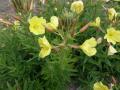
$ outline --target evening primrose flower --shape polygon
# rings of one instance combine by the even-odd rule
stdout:
[[[108,55],[113,55],[118,52],[117,51],[112,45],[111,46],[110,44],[108,51]]]
[[[87,40],[81,45],[80,46],[80,47],[82,50],[86,55],[91,56],[95,55],[97,51],[95,47],[97,46],[97,42],[95,38],[93,37]]]
[[[45,36],[43,38],[39,38],[38,41],[39,44],[41,48],[41,52],[40,50],[39,56],[40,58],[44,58],[50,54],[51,52],[52,47],[48,41]]]
[[[14,25],[19,26],[20,25],[20,21],[16,20],[15,22],[14,20]]]
[[[96,82],[93,87],[93,90],[109,90],[109,88],[101,82]]]
[[[20,26],[20,21],[16,20],[15,22],[14,20],[14,24],[13,27],[14,25],[14,30],[17,30]]]
[[[51,30],[57,30],[59,24],[59,20],[58,17],[54,16],[52,16],[49,23],[46,24],[46,28],[50,29]]]
[[[108,14],[109,20],[113,21],[111,20],[116,19],[117,15],[118,15],[115,9],[113,8],[109,8],[108,10]]]
[[[100,27],[100,23],[101,21],[100,17],[98,17],[94,20],[96,21],[91,22],[90,25],[90,26],[99,27]]]
[[[107,2],[111,1],[109,0],[103,0],[101,1]]]
[[[113,44],[117,44],[115,43],[120,42],[120,31],[116,30],[114,30],[116,29],[112,27],[107,29],[107,33],[104,38],[105,39],[107,39],[107,41],[112,43]]]
[[[82,1],[74,1],[71,5],[71,11],[76,12],[74,13],[80,14],[84,9],[84,5]]]
[[[102,42],[102,37],[99,37],[97,40],[97,44],[101,44]]]
[[[45,33],[45,29],[44,25],[46,24],[46,20],[42,17],[38,18],[39,17],[36,16],[32,17],[29,21],[30,27],[29,25],[30,32],[31,32],[36,35],[43,34]]]

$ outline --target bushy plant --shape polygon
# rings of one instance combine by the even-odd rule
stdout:
[[[119,1],[99,0],[83,0],[85,1],[77,0],[79,1],[71,0],[41,0],[36,3],[36,8],[32,9],[29,8],[33,5],[33,1],[31,0],[30,1],[26,0],[27,3],[21,2],[25,0],[12,0],[16,13],[17,17],[13,17],[17,20],[10,21],[6,21],[2,19],[0,21],[1,22],[6,25],[0,31],[0,83],[0,90],[68,90],[71,84],[77,90],[109,90],[113,88],[113,90],[120,90],[119,84],[120,78],[120,44],[119,46],[120,40],[120,12]]]

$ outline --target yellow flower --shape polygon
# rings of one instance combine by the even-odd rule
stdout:
[[[82,1],[74,1],[71,5],[71,11],[76,12],[74,13],[80,14],[84,9],[84,5]]]
[[[20,21],[16,20],[15,22],[14,20],[14,25],[19,26],[20,25]]]
[[[44,58],[50,54],[51,52],[52,47],[49,43],[45,36],[43,38],[39,38],[38,41],[39,44],[41,48],[41,50],[39,54],[39,57]]]
[[[108,10],[108,14],[109,20],[113,21],[111,20],[116,19],[117,15],[117,13],[115,9],[113,8],[109,8]]]
[[[15,22],[14,20],[14,26],[13,24],[14,30],[15,30],[19,29],[20,25],[20,21],[16,20]]]
[[[96,82],[94,85],[93,90],[109,90],[109,88],[101,82]]]
[[[95,38],[93,37],[87,40],[81,45],[80,46],[80,47],[86,55],[91,56],[95,55],[97,51],[95,47],[97,46],[97,42]]]
[[[118,52],[117,51],[112,45],[111,46],[110,44],[108,51],[108,55],[113,55]]]
[[[44,25],[46,24],[46,20],[44,19],[42,18],[44,17],[39,18],[36,16],[32,17],[29,21],[30,27],[29,25],[30,32],[31,32],[36,35],[43,34],[45,33],[45,29]]]
[[[58,17],[54,16],[52,16],[49,23],[46,24],[46,28],[50,29],[51,30],[57,30],[59,23]]]
[[[94,22],[92,22],[91,21],[90,26],[99,27],[100,27],[100,23],[101,21],[100,17],[97,17]]]
[[[120,31],[116,30],[114,29],[116,28],[109,28],[107,29],[107,33],[104,38],[105,39],[107,39],[107,41],[113,43],[111,44],[116,44],[116,42],[120,42]]]

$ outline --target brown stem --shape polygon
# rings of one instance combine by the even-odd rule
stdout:
[[[113,75],[112,78],[112,82],[113,84],[117,84],[117,81],[115,77]]]
[[[80,29],[80,31],[81,33],[87,30],[91,22],[88,23]]]
[[[64,39],[64,41],[56,46],[53,46],[52,49],[56,51],[58,51],[62,48],[65,47],[66,41],[68,40]]]
[[[57,52],[66,45],[63,43],[60,44],[56,45],[58,46],[53,46],[52,49],[53,50]]]
[[[76,36],[78,34],[83,32],[87,30],[90,25],[91,22],[88,23],[79,30],[80,31],[73,35]]]
[[[70,45],[69,43],[68,47],[76,49],[77,49],[81,48],[77,45]]]
[[[21,21],[21,18],[19,16],[11,15],[15,20]]]

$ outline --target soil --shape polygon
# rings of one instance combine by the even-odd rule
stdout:
[[[0,0],[0,15],[7,14],[13,14],[14,11],[13,10],[11,7],[11,5],[9,1],[11,0]]]

